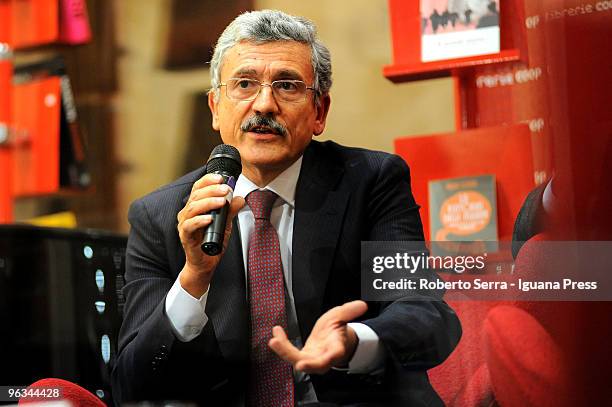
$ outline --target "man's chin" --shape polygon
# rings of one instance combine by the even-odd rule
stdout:
[[[267,158],[263,158],[243,159],[243,165],[246,164],[261,170],[274,170],[283,169],[289,166],[286,159],[282,160],[283,159],[274,159],[274,157],[265,157]]]
[[[258,169],[262,171],[274,171],[283,170],[287,168],[295,161],[290,154],[283,150],[269,149],[270,150],[260,149],[250,149],[249,153],[241,154],[243,166],[250,166]]]

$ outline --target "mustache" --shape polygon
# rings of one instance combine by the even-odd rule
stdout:
[[[241,128],[242,132],[248,132],[252,130],[257,127],[265,127],[271,129],[275,133],[282,136],[286,136],[287,128],[273,118],[268,116],[255,115],[249,118],[242,123]]]

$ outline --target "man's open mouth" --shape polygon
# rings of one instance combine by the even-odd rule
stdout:
[[[254,126],[256,127],[252,127],[249,131],[254,133],[265,134],[274,134],[278,135],[278,132],[269,127],[261,126]]]

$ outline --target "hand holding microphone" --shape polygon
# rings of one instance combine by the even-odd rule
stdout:
[[[245,204],[243,197],[232,197],[233,188],[241,170],[241,164],[239,152],[234,147],[222,144],[214,148],[206,165],[206,174],[194,183],[189,199],[185,206],[178,214],[178,232],[186,257],[186,263],[180,275],[181,286],[194,297],[198,298],[206,292],[214,271],[220,260],[222,252],[230,237],[232,221],[234,217]]]

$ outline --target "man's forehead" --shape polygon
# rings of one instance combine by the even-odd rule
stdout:
[[[283,79],[302,79],[302,73],[299,71],[294,69],[281,67],[281,68],[273,70],[273,74],[275,77],[279,77]],[[260,70],[247,66],[238,66],[233,73],[233,75],[240,76],[256,76],[261,73]]]
[[[308,77],[312,76],[313,71],[311,57],[311,50],[309,45],[294,41],[276,41],[259,44],[251,42],[243,41],[235,45],[227,51],[222,70],[226,73],[234,75],[238,74],[255,76],[263,74],[263,70],[270,70],[270,74],[287,78]]]

